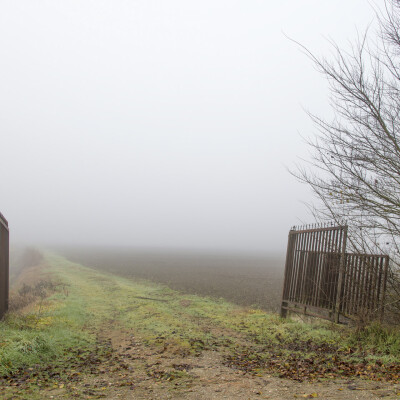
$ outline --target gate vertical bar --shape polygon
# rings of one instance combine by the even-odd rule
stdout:
[[[283,289],[281,307],[280,316],[284,319],[287,315],[287,310],[284,306],[284,301],[288,296],[291,280],[290,278],[293,267],[293,248],[295,235],[295,231],[291,230],[288,235],[288,241],[286,259],[285,265],[284,280],[284,285]]]
[[[340,315],[340,308],[342,297],[342,289],[344,277],[345,269],[346,246],[347,244],[347,232],[348,228],[347,225],[342,228],[343,239],[341,234],[341,239],[342,245],[341,254],[340,258],[339,273],[337,289],[336,297],[335,312],[335,323],[339,323]]]
[[[379,317],[380,322],[382,322],[383,321],[385,304],[385,299],[386,289],[387,279],[389,264],[389,258],[387,255],[386,257],[384,269],[383,285],[381,303]]]

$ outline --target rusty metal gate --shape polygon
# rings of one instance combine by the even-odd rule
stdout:
[[[0,212],[0,319],[2,318],[8,309],[9,285],[9,235],[8,222]]]
[[[389,257],[385,255],[373,255],[346,253],[348,227],[345,225],[314,227],[299,229],[293,228],[289,233],[281,310],[281,314],[284,318],[289,310],[296,312],[328,319],[336,322],[348,320],[357,315],[366,317],[371,315],[383,317],[384,307],[384,301],[389,261]]]

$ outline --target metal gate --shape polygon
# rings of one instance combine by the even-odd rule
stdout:
[[[304,314],[328,319],[337,322],[351,318],[356,315],[377,315],[382,318],[384,310],[384,305],[389,257],[385,255],[373,255],[346,253],[348,227],[344,225],[315,227],[298,230],[294,228],[289,232],[285,269],[285,275],[281,311],[281,315],[285,317],[288,311],[300,312]]]
[[[9,287],[9,235],[8,222],[0,212],[0,319],[2,318],[8,309]]]

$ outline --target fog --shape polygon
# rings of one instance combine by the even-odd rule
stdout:
[[[296,181],[287,171],[308,151],[301,136],[311,136],[316,133],[303,108],[327,118],[331,116],[327,86],[307,58],[287,36],[296,39],[318,54],[331,54],[327,38],[333,38],[343,47],[372,21],[375,15],[368,1],[287,0],[282,2],[233,0],[169,1],[141,0],[3,0],[0,4],[0,130],[2,149],[0,160],[1,185],[0,210],[9,221],[12,242],[54,245],[80,245],[210,249],[283,252],[291,225],[313,221],[304,204],[312,199],[310,190]]]

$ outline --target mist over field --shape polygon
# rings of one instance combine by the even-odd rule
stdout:
[[[182,292],[208,296],[215,298],[224,298],[237,304],[256,307],[271,311],[278,311],[280,305],[283,277],[284,258],[278,254],[261,254],[225,252],[212,252],[165,250],[146,250],[123,248],[104,248],[96,247],[90,248],[77,247],[73,248],[58,248],[57,252],[70,260],[96,269],[130,278],[143,279],[164,284],[171,288]]]
[[[327,36],[345,45],[357,26],[366,26],[374,17],[373,9],[366,0],[325,2],[317,0],[275,2],[218,0],[201,2],[145,0],[133,1],[88,0],[54,1],[6,0],[0,4],[0,131],[3,151],[0,160],[1,193],[0,211],[10,220],[11,242],[39,245],[125,246],[140,248],[185,249],[284,254],[288,230],[293,224],[313,221],[303,203],[312,199],[309,189],[298,183],[286,170],[307,152],[300,134],[307,136],[314,131],[303,106],[325,117],[330,115],[326,84],[299,49],[287,36],[303,43],[319,54],[328,49]]]

